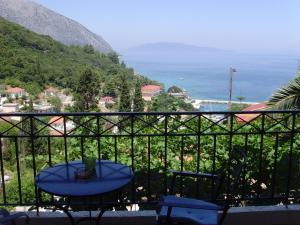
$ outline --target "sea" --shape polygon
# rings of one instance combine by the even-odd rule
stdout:
[[[138,73],[163,84],[166,90],[171,86],[175,85],[186,90],[191,98],[196,99],[204,99],[225,100],[229,100],[229,68],[233,67],[236,71],[233,76],[232,100],[238,101],[237,97],[244,96],[244,101],[253,102],[260,102],[267,101],[275,90],[285,85],[296,76],[299,64],[300,54],[256,53],[222,52],[202,52],[204,53],[184,54],[154,53],[133,53],[123,54],[122,58],[128,67],[131,67]],[[202,110],[207,111],[221,111],[226,109],[226,105],[212,104],[206,104]]]

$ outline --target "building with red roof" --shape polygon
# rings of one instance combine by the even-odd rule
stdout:
[[[20,98],[24,96],[27,96],[27,94],[25,90],[26,89],[24,89],[17,87],[10,87],[6,89],[6,94],[7,92],[8,97],[16,99],[14,98]]]
[[[63,117],[57,116],[55,116],[51,118],[48,123],[54,125],[59,125],[64,123]]]
[[[115,99],[111,96],[104,96],[100,98],[100,101],[106,103],[114,103],[113,99],[114,100]]]
[[[249,113],[244,114],[236,114],[236,120],[240,123],[245,123],[249,122],[253,120],[259,116],[260,116],[260,113]],[[261,103],[257,104],[254,104],[249,106],[242,110],[243,111],[258,111],[265,110],[267,108],[267,104],[265,103]]]
[[[55,136],[59,135],[60,136],[64,134],[66,130],[67,133],[75,128],[75,124],[71,121],[67,120],[64,122],[64,118],[60,116],[55,116],[51,118],[48,123],[50,131],[50,135],[55,135]]]
[[[146,85],[141,88],[142,96],[145,101],[151,101],[152,97],[154,97],[160,94],[162,91],[161,87],[157,85]]]
[[[57,95],[59,92],[60,91],[56,88],[52,87],[48,87],[44,92],[46,98],[47,97],[57,96]]]
[[[107,106],[115,104],[114,98],[111,96],[104,96],[100,98],[99,103],[101,105]]]

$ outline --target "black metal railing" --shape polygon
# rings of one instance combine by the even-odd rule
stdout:
[[[160,195],[168,193],[168,189],[170,181],[170,170],[188,170],[198,172],[221,173],[225,168],[229,152],[234,148],[244,148],[247,152],[247,163],[242,175],[242,181],[236,198],[240,199],[247,205],[282,203],[287,204],[298,202],[300,194],[300,148],[300,124],[299,111],[258,111],[254,112],[191,112],[153,113],[49,113],[45,114],[27,113],[0,114],[0,181],[1,185],[0,196],[0,205],[5,206],[27,205],[35,207],[38,203],[38,193],[33,181],[40,170],[58,163],[81,159],[88,155],[93,155],[100,159],[107,159],[126,164],[131,166],[135,174],[134,179],[130,185],[124,188],[122,194],[117,198],[120,205],[138,204],[142,207],[147,208],[156,203]],[[179,194],[208,198],[214,189],[215,185],[209,181],[201,180],[194,181],[187,179],[179,181],[175,191]],[[45,205],[51,205],[58,198],[44,194]]]

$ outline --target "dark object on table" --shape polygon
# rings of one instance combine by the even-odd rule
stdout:
[[[81,168],[74,172],[75,174],[75,178],[78,179],[82,179],[84,180],[89,179],[95,176],[96,176],[96,167],[95,169],[97,162],[95,157],[87,157],[83,159],[84,168]]]
[[[229,161],[226,167],[224,174],[220,176],[219,175],[203,173],[198,173],[179,171],[173,171],[173,177],[170,192],[171,195],[163,196],[159,203],[159,210],[157,210],[158,217],[157,224],[173,224],[177,223],[207,225],[222,225],[228,210],[233,202],[235,191],[239,184],[241,172],[243,171],[246,153],[245,150],[233,149],[229,157]],[[173,196],[173,189],[177,176],[211,179],[213,181],[217,183],[216,190],[214,194],[212,202],[188,198]],[[215,204],[223,183],[229,184],[229,188],[224,205],[222,206]],[[230,182],[223,182],[225,178],[229,178]],[[218,219],[218,211],[222,212],[221,216]]]
[[[83,160],[83,161],[85,168],[86,171],[95,171],[96,162],[96,158],[94,157],[85,157]]]
[[[27,214],[26,214],[23,212],[19,212],[12,214],[10,214],[7,210],[3,209],[0,209],[0,225],[8,225],[15,224],[15,220],[19,218],[20,217],[26,216],[26,220],[25,220],[28,225],[30,219]]]
[[[95,168],[94,170],[90,170],[82,169],[83,170],[79,170],[74,172],[75,174],[75,178],[81,180],[79,179],[83,180],[86,180],[91,178],[95,176],[96,174]]]

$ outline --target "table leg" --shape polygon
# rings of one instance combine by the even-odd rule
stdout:
[[[99,214],[98,215],[96,222],[96,225],[99,225],[100,223],[100,221],[104,213],[108,208],[102,208]]]
[[[92,215],[91,210],[89,210],[89,216],[90,220],[88,221],[90,221],[90,225],[92,225],[92,217],[91,213]]]
[[[58,210],[62,210],[68,217],[70,221],[71,225],[75,225],[75,221],[71,213],[69,212],[68,207],[69,206],[62,207],[64,206],[55,206],[54,212],[55,211],[58,209]]]
[[[89,212],[89,217],[84,217],[77,220],[76,224],[78,224],[84,221],[89,220],[90,224],[91,225],[92,225],[92,221],[95,221],[95,224],[97,225],[101,224],[100,223],[101,218],[104,213],[108,208],[103,208],[99,213],[97,218],[92,218],[91,209]]]

